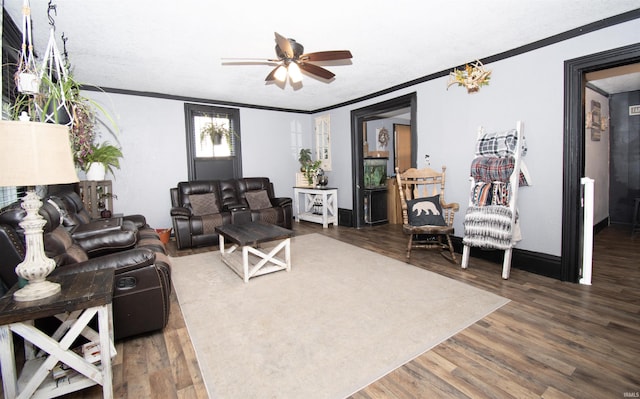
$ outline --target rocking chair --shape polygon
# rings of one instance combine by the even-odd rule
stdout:
[[[453,263],[457,263],[450,237],[454,232],[453,223],[454,215],[459,209],[459,203],[445,203],[444,198],[445,176],[446,167],[442,166],[442,173],[429,168],[419,169],[411,168],[402,173],[396,167],[396,177],[402,209],[403,221],[403,233],[408,235],[408,241],[406,258],[410,258],[412,248],[418,248],[439,249],[442,256]],[[449,251],[450,257],[445,255],[445,248]]]

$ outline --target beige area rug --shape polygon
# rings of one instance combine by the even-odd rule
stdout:
[[[291,272],[281,271],[253,278],[247,283],[220,261],[218,251],[172,259],[173,281],[210,398],[227,399],[280,398],[345,398],[423,353],[507,303],[507,299],[396,260],[317,234],[294,237],[291,244],[292,266]]]

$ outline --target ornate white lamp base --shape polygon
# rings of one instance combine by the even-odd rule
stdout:
[[[21,277],[27,280],[28,284],[14,293],[14,300],[19,301],[31,301],[45,298],[54,295],[60,291],[60,285],[52,282],[46,281],[46,277],[52,272],[55,267],[55,263],[53,259],[48,258],[44,252],[43,236],[42,234],[46,221],[38,212],[43,203],[34,191],[28,191],[21,205],[27,214],[20,225],[24,230],[26,245],[26,252],[24,261],[16,267],[16,274]]]
[[[43,281],[35,283],[30,282],[24,287],[14,293],[14,301],[31,301],[45,298],[56,294],[60,292],[61,290],[60,284],[44,280]]]

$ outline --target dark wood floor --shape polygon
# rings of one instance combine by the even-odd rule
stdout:
[[[472,258],[466,272],[449,263],[437,253],[429,251],[415,251],[410,262],[417,266],[509,298],[511,302],[485,318],[352,396],[351,399],[436,398],[611,398],[638,397],[640,383],[640,233],[631,239],[628,228],[607,228],[597,235],[595,242],[593,286],[566,283],[514,269],[508,282],[500,278],[501,266]],[[206,392],[179,307],[174,295],[170,322],[164,331],[119,342],[114,368],[115,396],[119,398],[207,398]],[[397,259],[404,259],[405,240],[398,225],[388,225],[358,230],[341,227],[322,228],[318,225],[303,222],[294,226],[296,234],[319,233],[363,247]],[[98,398],[102,395],[98,386],[67,397],[72,398]]]

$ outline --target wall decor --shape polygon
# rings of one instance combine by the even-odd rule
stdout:
[[[456,84],[459,86],[463,86],[467,88],[468,93],[476,93],[480,88],[482,86],[488,85],[490,79],[491,71],[485,69],[483,64],[478,59],[473,65],[467,64],[464,69],[458,70],[457,69],[450,73],[450,78],[447,87],[447,91],[450,86]]]
[[[316,159],[321,161],[320,167],[325,171],[331,171],[331,142],[330,115],[315,117],[316,154]]]
[[[601,137],[601,105],[599,101],[591,100],[591,110],[588,115],[587,120],[587,125],[590,121],[591,141],[600,141]]]
[[[385,127],[381,127],[383,128],[376,129],[377,137],[377,150],[382,151],[386,150],[389,142],[390,137],[388,131]]]

